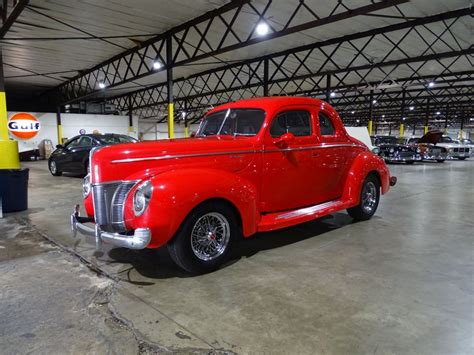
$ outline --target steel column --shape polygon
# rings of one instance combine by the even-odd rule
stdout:
[[[327,74],[326,79],[326,102],[330,103],[331,84],[331,75],[329,74]]]
[[[174,138],[174,108],[173,85],[173,64],[172,66],[173,59],[172,54],[173,56],[172,49],[172,39],[168,38],[166,42],[166,55],[167,69],[166,67],[167,73],[167,90],[168,112],[168,136],[170,139]]]
[[[268,58],[265,58],[263,62],[264,67],[263,86],[263,95],[266,97],[270,96],[269,95],[269,62]]]
[[[402,95],[401,114],[400,122],[399,137],[401,137],[401,139],[404,135],[404,129],[405,111],[405,106],[406,90],[407,89],[403,88]]]
[[[373,107],[374,93],[373,88],[371,91],[370,89],[369,102],[369,112],[368,129],[369,135],[372,135],[373,116]]]
[[[429,125],[430,109],[430,98],[428,98],[427,101],[426,106],[425,117],[424,134],[426,134],[427,133],[429,129]]]
[[[61,106],[57,106],[56,113],[57,134],[58,140],[58,144],[62,145],[63,143],[62,123],[61,116]]]

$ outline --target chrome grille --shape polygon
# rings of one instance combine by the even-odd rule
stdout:
[[[130,182],[122,182],[99,184],[92,187],[93,198],[95,219],[96,223],[100,225],[103,230],[112,232],[115,231],[124,231],[124,206],[125,200],[129,192],[135,184],[135,180]]]

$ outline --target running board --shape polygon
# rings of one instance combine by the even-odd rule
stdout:
[[[309,221],[353,206],[352,200],[344,201],[339,199],[308,207],[287,211],[267,214],[262,217],[257,228],[259,232],[270,231],[291,226]]]

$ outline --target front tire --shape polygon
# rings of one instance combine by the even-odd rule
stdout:
[[[410,165],[415,163],[415,161],[405,161],[407,162],[405,163]]]
[[[52,175],[55,176],[61,176],[62,174],[62,172],[58,170],[57,164],[54,160],[50,160],[48,163],[49,170]]]
[[[175,263],[183,269],[191,273],[196,274],[206,273],[217,269],[226,261],[232,249],[241,234],[237,217],[233,209],[227,203],[211,201],[202,204],[195,208],[186,218],[173,239],[168,245],[169,254]]]
[[[362,186],[360,197],[360,201],[359,205],[348,209],[348,213],[354,220],[359,221],[367,220],[371,218],[375,213],[377,209],[379,203],[380,197],[380,184],[378,178],[373,174],[371,174],[366,177]]]
[[[437,159],[437,162],[439,163],[443,163],[446,161],[443,159]]]
[[[458,157],[459,160],[464,160],[467,158],[465,157]]]

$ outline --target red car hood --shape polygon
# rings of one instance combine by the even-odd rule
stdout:
[[[147,169],[161,168],[165,170],[170,169],[182,164],[191,164],[203,166],[217,164],[216,157],[224,157],[225,153],[242,152],[254,152],[254,138],[225,136],[211,136],[213,137],[193,138],[173,139],[136,143],[114,145],[101,148],[94,153],[91,167],[93,183],[116,180],[123,180],[137,172]],[[237,159],[231,159],[232,164],[229,169],[238,170],[249,164],[249,159],[252,159],[252,154],[245,154]],[[180,159],[185,157],[190,159]]]
[[[435,130],[427,132],[424,136],[423,135],[417,143],[422,143],[437,144],[440,140],[444,133],[442,131],[436,130]]]

